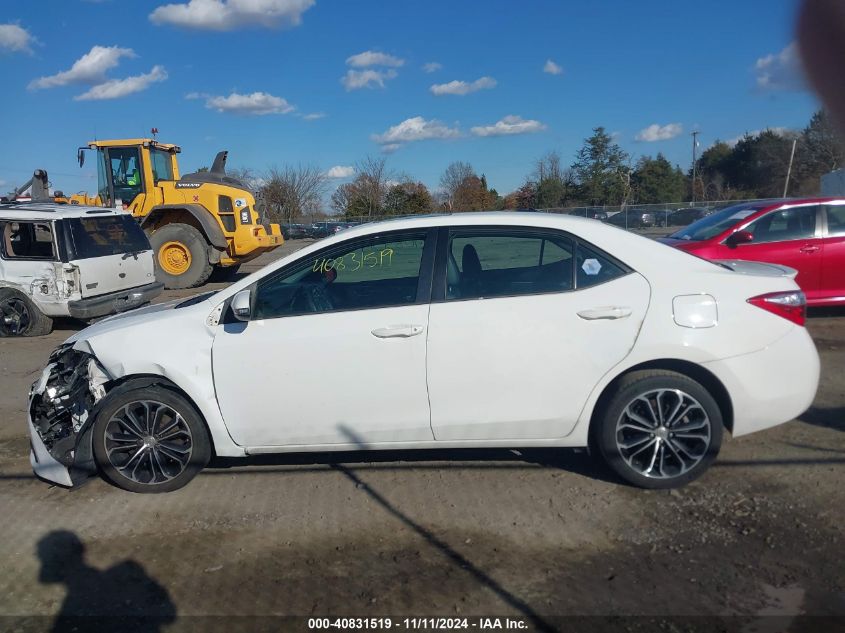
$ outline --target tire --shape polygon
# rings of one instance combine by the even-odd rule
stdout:
[[[172,390],[155,385],[120,392],[107,398],[97,415],[92,431],[93,453],[102,477],[118,487],[128,491],[140,493],[164,493],[182,488],[206,466],[212,455],[210,438],[200,414],[188,400]],[[147,426],[152,421],[153,428]]]
[[[208,257],[208,244],[202,233],[190,224],[172,223],[155,230],[149,237],[152,248],[155,254],[155,263],[156,277],[169,289],[182,289],[195,287],[205,283],[211,274],[213,268]]]
[[[592,442],[610,469],[626,481],[636,486],[649,489],[663,489],[681,487],[699,477],[717,457],[721,444],[723,432],[723,418],[718,404],[702,385],[685,375],[671,371],[649,370],[630,373],[621,379],[611,395],[600,408],[592,426]]]
[[[12,288],[0,288],[0,337],[31,337],[49,334],[53,327],[53,319],[42,313],[28,297],[19,291]]]
[[[240,269],[240,264],[226,267],[215,266],[208,280],[210,282],[229,282],[234,281],[237,276]]]

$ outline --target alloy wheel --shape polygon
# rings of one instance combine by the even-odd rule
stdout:
[[[167,482],[181,474],[190,463],[193,447],[193,439],[189,426],[183,417],[171,406],[152,400],[133,401],[117,410],[107,422],[104,437],[105,452],[111,465],[124,477],[136,483],[152,485]]]
[[[620,455],[629,467],[643,476],[659,479],[668,479],[683,475],[692,469],[706,457],[711,440],[711,421],[702,405],[693,397],[679,389],[656,389],[638,395],[625,407],[616,424],[616,444]]]
[[[16,297],[12,297],[5,300],[0,306],[0,328],[5,336],[17,336],[23,334],[29,327],[31,323],[31,316],[28,307],[24,301]]]

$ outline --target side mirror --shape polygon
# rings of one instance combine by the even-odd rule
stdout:
[[[235,294],[232,300],[231,306],[235,318],[241,321],[250,321],[251,310],[250,306],[251,302],[251,289],[245,289]]]
[[[732,234],[726,239],[725,243],[728,247],[733,248],[740,244],[749,243],[753,241],[754,237],[750,231],[741,230]]]

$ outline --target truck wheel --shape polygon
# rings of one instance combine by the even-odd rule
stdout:
[[[209,280],[211,282],[232,282],[236,277],[240,268],[240,264],[236,264],[236,265],[224,267],[219,266],[215,266]]]
[[[11,288],[0,288],[0,337],[28,336],[26,337],[45,335],[51,332],[53,325],[53,319],[43,314],[24,293]]]
[[[155,230],[150,236],[150,242],[155,254],[156,277],[169,289],[180,289],[196,287],[204,283],[209,277],[213,268],[208,259],[208,244],[201,232],[192,226],[179,223],[172,223]]]

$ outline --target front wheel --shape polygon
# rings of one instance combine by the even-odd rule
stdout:
[[[115,485],[131,492],[150,493],[169,492],[183,487],[206,466],[211,456],[211,443],[205,426],[197,410],[183,396],[163,387],[154,385],[125,391],[110,398],[99,411],[92,430],[93,449],[96,462],[103,477]]]
[[[593,426],[593,440],[609,467],[626,481],[643,488],[660,489],[680,487],[699,477],[715,459],[721,446],[723,421],[719,406],[707,390],[700,384],[687,376],[674,372],[659,370],[632,372],[621,380],[610,398],[600,410]]]
[[[195,287],[205,283],[211,274],[212,268],[208,254],[208,244],[202,233],[191,225],[173,222],[155,230],[149,237],[155,256],[156,277],[169,289],[182,289]]]

